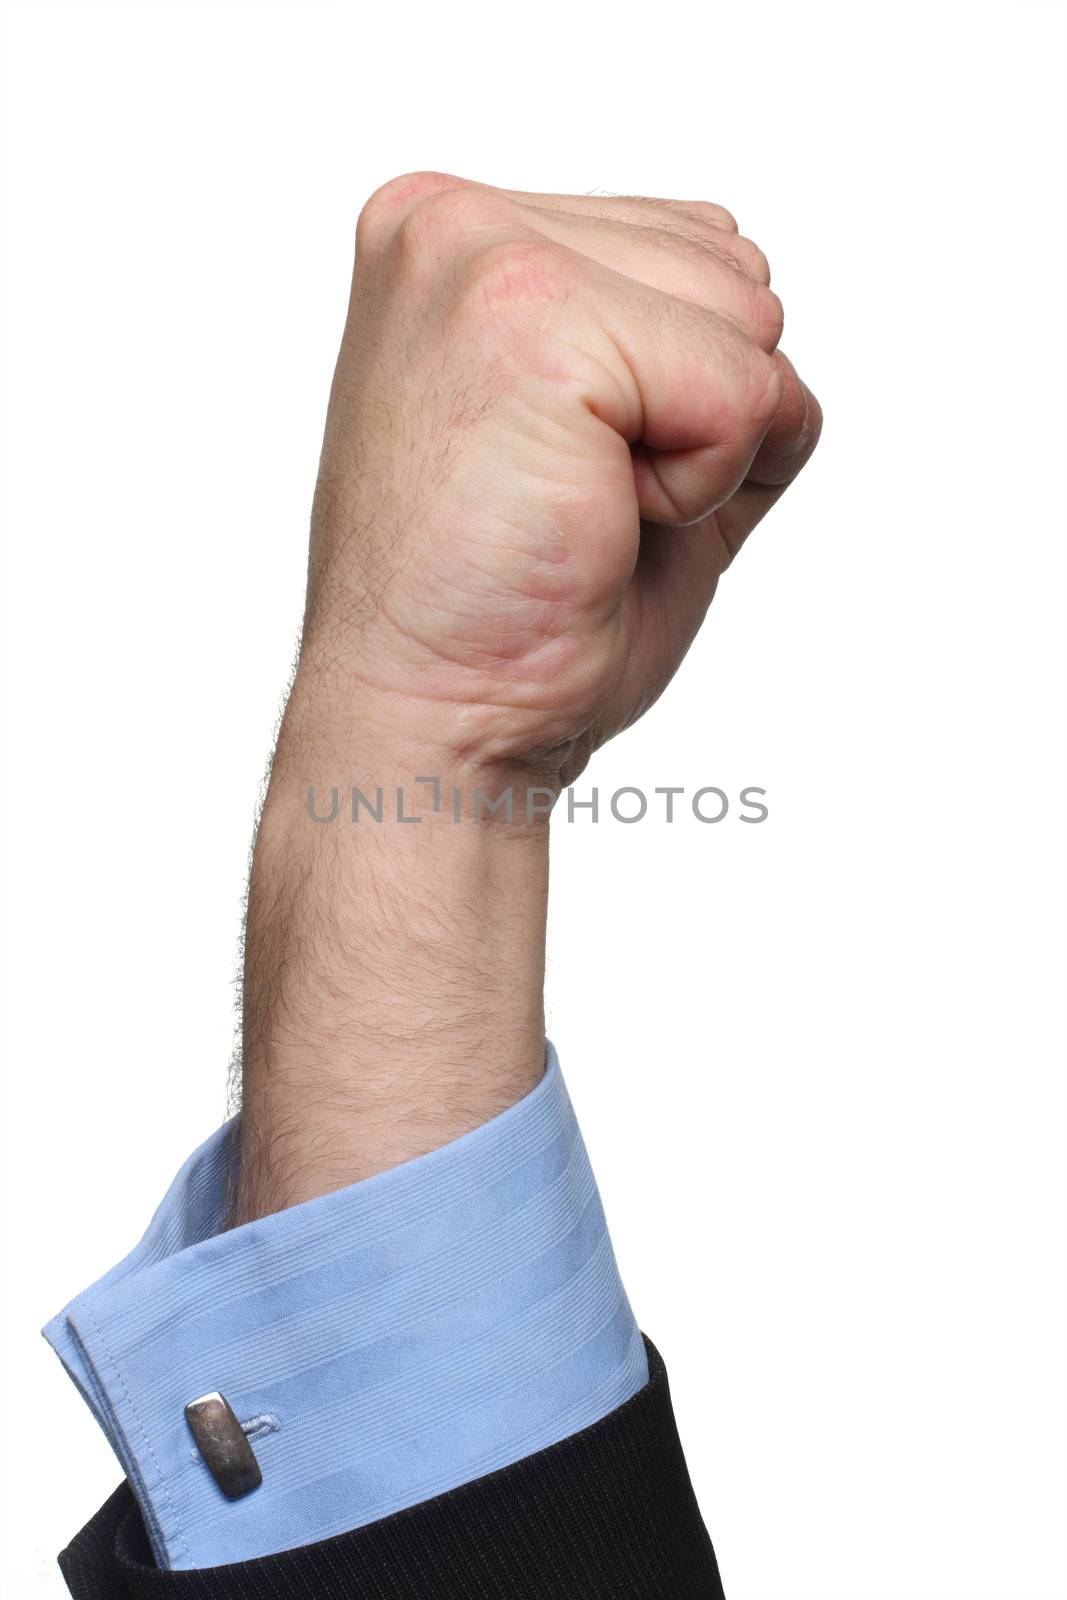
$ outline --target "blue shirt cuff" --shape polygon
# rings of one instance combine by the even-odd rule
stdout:
[[[46,1325],[44,1332],[108,1435],[138,1499],[157,1562],[170,1569],[212,1566],[292,1548],[363,1525],[489,1473],[579,1431],[622,1404],[648,1381],[644,1347],[618,1274],[596,1186],[552,1045],[543,1080],[524,1100],[459,1140],[363,1182],[220,1234],[234,1122],[224,1125],[183,1165],[136,1249]],[[263,1483],[241,1500],[227,1501],[195,1447],[183,1413],[188,1401],[216,1389],[228,1398],[259,1460]]]

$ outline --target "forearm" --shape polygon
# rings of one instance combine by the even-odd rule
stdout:
[[[544,1068],[543,978],[549,826],[543,814],[526,821],[524,788],[501,770],[462,765],[431,740],[399,737],[387,711],[355,693],[343,700],[318,672],[300,670],[282,728],[253,857],[245,945],[242,1155],[233,1222],[240,1223],[342,1187],[443,1145],[498,1114],[533,1088]],[[511,820],[487,807],[509,785],[516,793]],[[352,810],[354,788],[368,801]]]

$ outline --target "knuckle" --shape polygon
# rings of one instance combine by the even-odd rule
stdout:
[[[463,180],[436,171],[415,171],[388,180],[372,193],[362,207],[357,224],[357,243],[372,247],[392,239],[415,207],[436,195],[463,189]]]
[[[715,203],[704,201],[683,202],[681,208],[694,219],[720,231],[724,230],[734,233],[738,233],[738,223],[732,214],[725,208]]]
[[[487,242],[470,252],[463,275],[463,301],[467,308],[493,315],[507,308],[518,310],[525,306],[542,306],[566,297],[572,274],[568,252],[550,241],[531,235]]]
[[[733,426],[737,436],[746,438],[764,431],[776,414],[781,399],[783,383],[779,365],[772,355],[754,345],[749,345],[740,358],[740,378],[733,395]]]
[[[401,219],[395,235],[395,246],[416,270],[436,266],[451,258],[475,239],[480,231],[500,220],[500,208],[493,198],[476,189],[459,187],[437,190],[416,201]]]
[[[732,320],[739,332],[765,350],[773,350],[781,338],[784,326],[784,306],[775,292],[740,273],[733,267],[730,274],[729,287],[733,312]]]
[[[785,316],[783,303],[775,292],[764,286],[759,286],[754,292],[761,338],[772,349],[777,345],[783,333]]]
[[[759,282],[766,286],[770,284],[771,278],[770,266],[766,255],[754,241],[739,234],[729,242],[729,248],[744,271]]]

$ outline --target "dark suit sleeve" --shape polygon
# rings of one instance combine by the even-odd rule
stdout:
[[[637,1395],[602,1420],[544,1451],[422,1504],[328,1540],[268,1557],[202,1570],[161,1571],[153,1564],[139,1513],[128,1486],[123,1484],[58,1558],[74,1600],[308,1600],[621,1600],[724,1600],[715,1555],[695,1500],[673,1416],[665,1368],[655,1348],[646,1341],[651,1381]]]

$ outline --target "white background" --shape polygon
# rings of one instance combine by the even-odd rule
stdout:
[[[765,786],[769,822],[557,828],[548,1007],[639,1319],[666,1354],[688,1459],[733,1600],[1057,1600],[1065,1594],[1064,1090],[1061,1013],[1064,288],[1060,89],[1065,12],[1057,4],[610,4],[50,3],[5,7],[7,606],[7,1088],[2,1427],[5,1595],[59,1596],[54,1554],[118,1480],[107,1446],[36,1329],[131,1244],[177,1164],[223,1115],[243,880],[254,807],[300,617],[307,517],[360,200],[389,175],[428,166],[517,187],[706,197],[728,205],[769,253],[788,312],[785,346],[824,401],[827,423],[818,456],[724,582],[705,633],[648,721],[597,757],[580,786]]]

